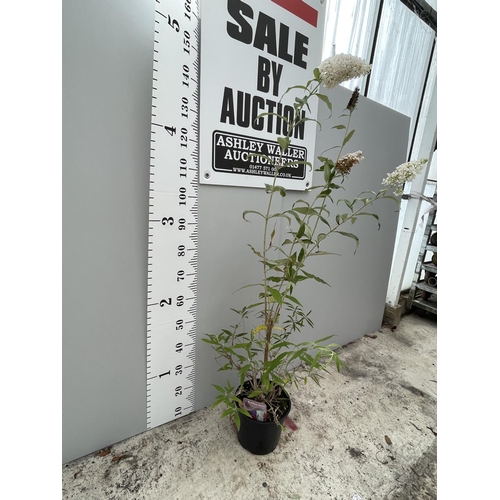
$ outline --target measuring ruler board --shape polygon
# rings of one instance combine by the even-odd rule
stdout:
[[[198,172],[199,98],[199,69],[200,25],[198,0],[156,0],[152,102],[148,257],[147,318],[147,428],[150,429],[188,414],[194,410],[197,274]]]

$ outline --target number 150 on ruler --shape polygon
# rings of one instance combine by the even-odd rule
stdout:
[[[156,0],[152,100],[149,210],[147,321],[147,429],[152,428],[185,415],[194,411],[197,269],[198,179],[199,51],[200,35],[199,4],[197,0]]]

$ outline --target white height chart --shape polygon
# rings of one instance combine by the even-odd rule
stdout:
[[[190,413],[194,410],[197,268],[198,178],[199,52],[200,39],[199,0],[156,0],[152,106],[149,213],[147,324],[147,429],[152,428]]]

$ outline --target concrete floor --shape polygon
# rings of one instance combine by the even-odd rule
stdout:
[[[394,500],[437,499],[437,322],[434,316],[405,315],[395,330],[385,327],[346,346],[342,356],[348,368],[325,378],[320,388],[314,384],[290,390],[293,405],[290,416],[298,429],[286,429],[276,450],[271,455],[255,456],[240,447],[230,421],[219,419],[221,409],[205,409],[114,445],[108,449],[65,464],[62,471],[63,499],[186,500],[190,499],[249,500],[281,499]]]

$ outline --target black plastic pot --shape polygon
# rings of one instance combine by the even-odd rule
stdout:
[[[263,455],[268,454],[274,451],[278,444],[281,436],[281,427],[273,420],[264,422],[260,422],[241,414],[240,415],[240,428],[237,432],[238,441],[243,448],[255,455]],[[282,389],[284,397],[287,403],[287,408],[285,412],[278,421],[283,425],[285,419],[288,415],[291,409],[291,399],[286,391]]]

